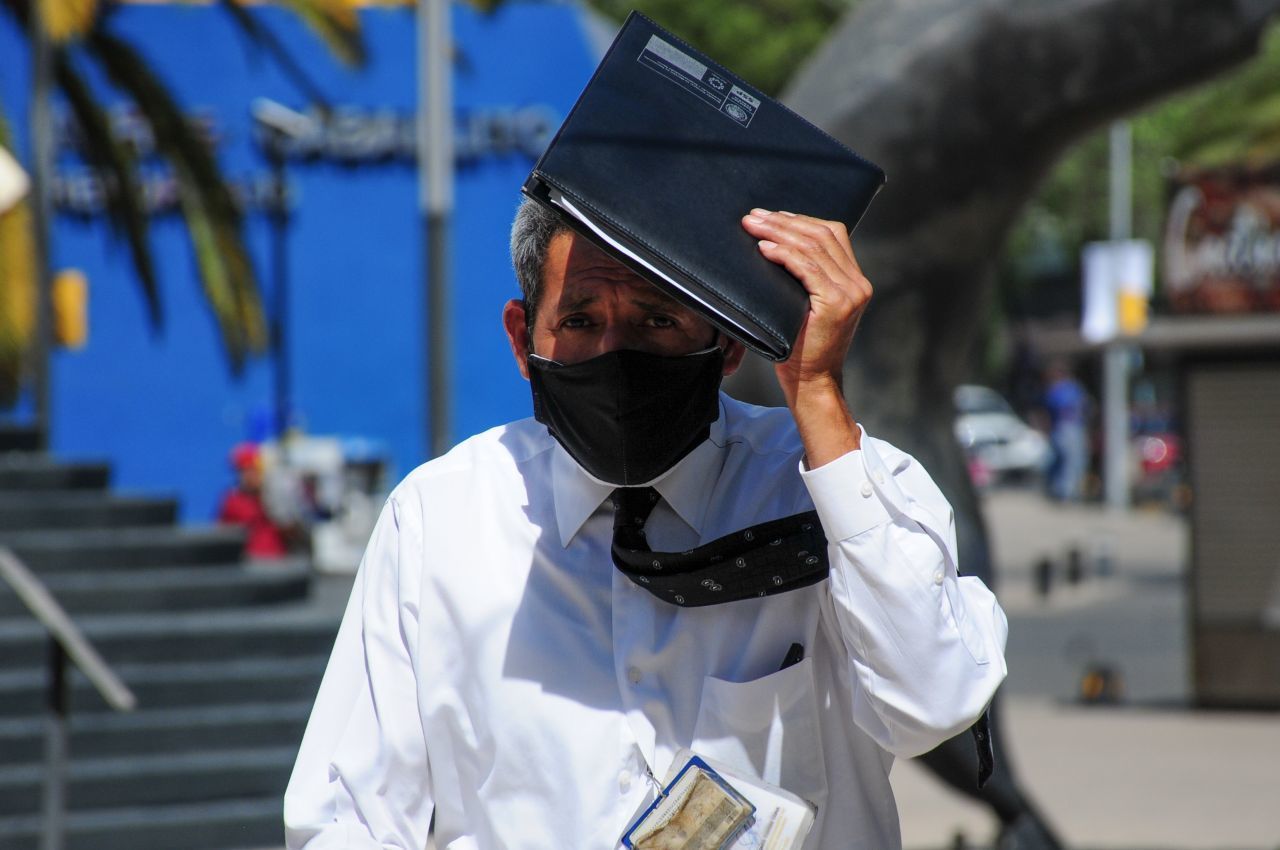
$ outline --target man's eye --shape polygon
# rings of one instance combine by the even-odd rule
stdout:
[[[560,324],[560,328],[571,329],[582,329],[590,326],[590,321],[586,316],[578,315],[571,315],[562,320]]]
[[[646,318],[646,322],[650,327],[666,329],[676,327],[676,323],[671,317],[663,315],[652,315]]]

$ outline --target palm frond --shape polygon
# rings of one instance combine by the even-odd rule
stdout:
[[[348,65],[361,66],[366,62],[366,52],[358,15],[354,4],[348,0],[281,0],[281,4],[295,13],[324,40],[336,57]]]
[[[98,8],[97,0],[38,0],[42,26],[52,42],[59,44],[82,38],[91,30],[97,18]]]
[[[298,88],[304,92],[309,100],[323,108],[327,108],[327,101],[320,87],[312,78],[281,41],[237,0],[219,0],[219,4],[241,31],[255,46],[269,55]]]
[[[153,329],[162,325],[162,303],[147,238],[148,220],[139,188],[136,165],[133,156],[116,137],[107,118],[91,91],[73,67],[69,55],[60,50],[55,53],[55,76],[82,131],[85,157],[102,178],[109,222],[116,235],[127,242],[135,270],[139,276]]]
[[[241,233],[241,215],[211,151],[189,125],[180,107],[132,46],[99,28],[86,39],[86,44],[115,84],[130,94],[152,128],[158,151],[174,169],[182,210],[193,239],[201,281],[220,328],[233,367],[238,373],[249,355],[263,352],[267,344],[266,324],[257,282]]]
[[[15,403],[21,385],[25,361],[35,330],[37,289],[32,215],[28,204],[24,200],[0,216],[0,405],[8,407]],[[13,149],[8,125],[0,108],[0,145]]]

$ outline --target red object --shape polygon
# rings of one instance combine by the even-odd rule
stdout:
[[[287,554],[287,549],[282,533],[267,514],[259,495],[236,489],[228,493],[224,498],[219,513],[219,522],[243,526],[247,532],[245,550],[248,556],[266,558],[281,557]]]
[[[1176,466],[1181,461],[1181,443],[1176,435],[1164,433],[1144,436],[1139,439],[1139,447],[1143,473],[1147,475],[1152,475],[1162,473]]]
[[[255,443],[239,443],[232,449],[230,458],[233,468],[238,471],[243,471],[259,464],[260,455],[259,448]]]

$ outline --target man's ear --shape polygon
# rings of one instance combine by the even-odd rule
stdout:
[[[529,376],[527,358],[531,350],[531,339],[526,310],[525,301],[518,299],[511,299],[504,305],[502,319],[512,352],[522,377],[528,380]]]
[[[740,342],[732,338],[725,336],[723,377],[727,377],[733,374],[740,366],[746,351],[745,346]]]

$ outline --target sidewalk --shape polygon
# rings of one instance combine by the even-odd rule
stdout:
[[[1010,761],[1063,840],[1073,848],[1143,848],[1147,850],[1273,850],[1280,847],[1280,714],[1209,712],[1186,709],[1189,692],[1184,580],[1188,547],[1185,521],[1169,514],[1135,510],[1118,516],[1096,507],[1052,505],[1028,491],[995,491],[986,497],[987,517],[996,558],[1000,597],[1010,619],[1009,678],[1002,694]],[[959,831],[970,844],[989,845],[997,830],[993,817],[940,783],[913,761],[896,764],[893,774],[907,850],[933,850],[951,845]],[[1121,673],[1125,697],[1116,707],[1085,707],[1075,701],[1081,671],[1089,661],[1105,661]],[[1058,585],[1045,600],[1034,591],[1034,564],[1043,557],[1051,558],[1060,577],[1071,546],[1080,548],[1089,578],[1075,586]],[[1099,557],[1111,560],[1108,576],[1094,576]]]

